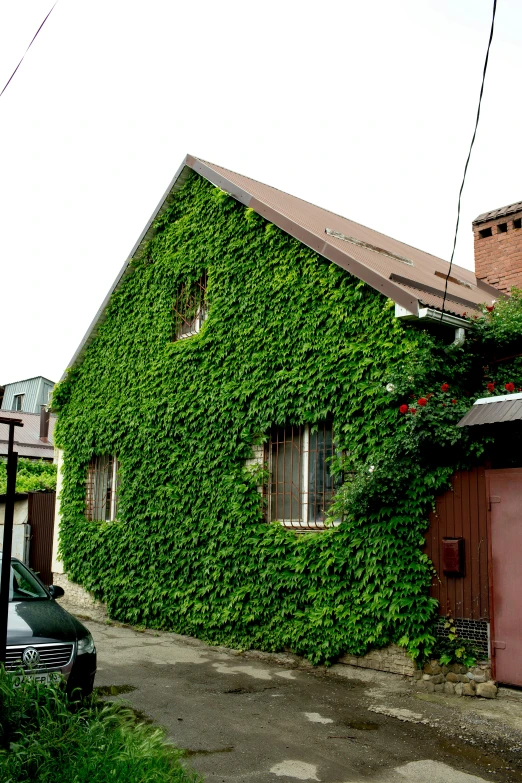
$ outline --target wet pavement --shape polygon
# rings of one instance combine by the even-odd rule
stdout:
[[[187,762],[207,780],[216,783],[293,783],[300,780],[329,783],[475,783],[479,781],[522,781],[522,698],[513,693],[509,705],[454,697],[440,699],[414,694],[407,678],[365,671],[338,665],[329,670],[313,668],[297,656],[244,653],[209,646],[198,640],[169,633],[140,632],[130,628],[83,620],[93,634],[98,652],[97,686],[104,697],[126,701],[141,718],[162,725],[174,745],[185,750]]]

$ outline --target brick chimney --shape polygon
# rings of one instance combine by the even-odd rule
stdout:
[[[473,222],[475,257],[475,273],[477,277],[494,286],[504,292],[508,293],[512,287],[522,288],[522,201],[517,203],[479,215]]]

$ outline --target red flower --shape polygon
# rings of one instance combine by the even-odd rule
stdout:
[[[514,392],[515,388],[515,385],[511,382],[505,384],[505,388],[509,393]]]
[[[490,305],[492,306],[486,306],[486,310],[490,313],[494,310],[494,305]]]
[[[441,390],[442,392],[446,392],[450,389],[449,384],[445,383],[443,385],[442,383]]]
[[[409,411],[410,413],[414,414],[416,413],[416,409],[414,408],[410,408]]]
[[[455,404],[457,404],[457,399],[452,399],[452,403]]]
[[[493,382],[489,382],[486,387],[489,392],[493,392],[495,389],[495,385]]]
[[[408,412],[408,405],[404,404],[400,406],[399,410],[401,414],[404,414]]]
[[[418,405],[422,407],[426,405],[428,401],[426,398],[422,397],[418,399]]]

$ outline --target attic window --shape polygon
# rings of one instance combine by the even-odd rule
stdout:
[[[497,233],[503,233],[507,232],[508,228],[507,223],[499,223],[497,226]]]
[[[186,338],[196,334],[200,331],[201,327],[207,316],[207,305],[205,299],[207,284],[207,274],[205,271],[202,276],[198,280],[188,283],[182,285],[178,291],[173,307],[174,322],[173,325],[173,340],[178,340]]]
[[[480,232],[479,233],[480,238],[485,238],[491,236],[492,236],[492,229],[493,228],[489,227],[478,231]]]
[[[513,220],[513,227],[514,229],[518,229],[522,228],[522,218],[518,218]]]

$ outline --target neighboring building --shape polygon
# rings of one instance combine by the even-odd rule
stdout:
[[[0,410],[5,411],[19,411],[27,413],[39,414],[42,405],[48,405],[54,386],[54,382],[41,376],[27,379],[7,384],[3,388],[3,397]]]
[[[54,458],[53,433],[57,416],[51,414],[43,408],[39,414],[34,413],[1,411],[2,417],[19,419],[23,420],[23,427],[14,427],[14,447],[19,457],[36,460],[41,459],[52,462]],[[8,447],[8,435],[9,427],[5,424],[0,424],[0,457],[7,457]]]
[[[385,395],[395,393],[391,381],[407,361],[421,354],[428,368],[440,366],[449,349],[461,347],[474,317],[503,294],[478,275],[445,261],[261,183],[188,155],[108,294],[56,392],[64,465],[58,521],[66,568],[73,579],[107,601],[113,615],[241,646],[287,647],[323,659],[349,648],[353,654],[399,641],[412,632],[405,619],[412,604],[425,619],[432,612],[419,547],[423,527],[396,498],[386,513],[396,521],[363,518],[354,536],[340,518],[326,531],[325,520],[342,476],[330,466],[345,453],[356,453],[370,462],[377,443],[393,443],[399,412],[391,409]],[[438,574],[461,619],[475,623],[479,637],[489,622],[487,543],[467,530],[467,559],[480,550],[481,574],[470,577]],[[431,527],[430,547],[438,552],[448,532]],[[385,544],[374,537],[390,523]],[[55,548],[54,571],[63,570]],[[375,608],[386,593],[385,610]]]

